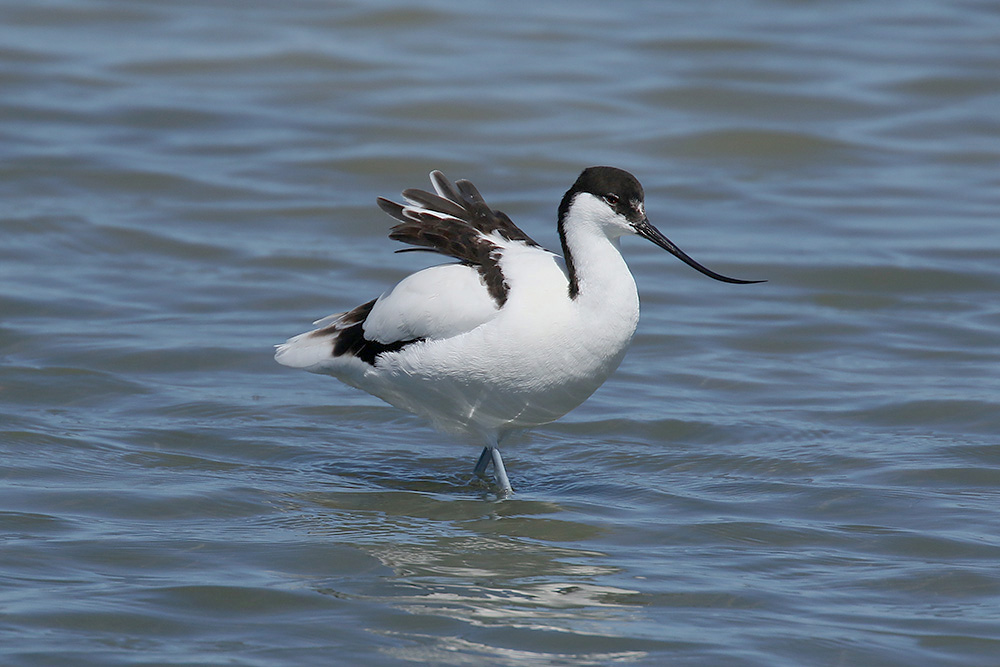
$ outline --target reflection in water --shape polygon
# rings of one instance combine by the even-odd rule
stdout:
[[[436,637],[427,635],[419,638],[432,642],[430,646],[403,649],[393,648],[384,652],[396,658],[429,664],[452,665],[511,665],[550,664],[603,665],[615,662],[622,663],[631,662],[645,657],[647,653],[638,651],[577,653],[565,653],[537,652],[493,646],[469,641],[458,637]]]
[[[392,491],[314,493],[287,501],[297,527],[358,548],[393,572],[383,590],[362,598],[406,612],[409,618],[390,630],[370,627],[370,632],[408,638],[420,648],[386,649],[394,658],[438,664],[469,664],[487,659],[490,664],[503,664],[571,661],[575,664],[601,664],[639,659],[647,654],[631,646],[613,650],[620,641],[622,622],[641,621],[643,600],[639,592],[601,582],[602,578],[615,577],[621,570],[607,565],[607,554],[550,543],[542,535],[555,534],[562,540],[575,533],[579,541],[594,535],[593,527],[553,517],[562,510],[552,503],[512,500],[493,504]],[[574,648],[593,645],[593,650],[559,654],[546,650],[532,650],[532,646],[553,646],[552,636],[574,636]],[[451,631],[428,634],[422,630],[444,619],[458,623]],[[469,637],[479,633],[494,634],[502,630],[503,638],[480,643]],[[518,649],[497,647],[509,643]]]
[[[442,617],[487,631],[499,628],[525,640],[518,649],[498,648],[496,642],[478,644],[463,638],[466,632],[421,637],[422,650],[391,650],[396,657],[446,664],[464,664],[477,658],[501,664],[571,659],[577,664],[599,664],[643,657],[645,653],[635,651],[556,654],[531,650],[531,643],[537,633],[570,633],[580,640],[591,638],[596,643],[619,636],[623,615],[635,614],[640,597],[637,591],[593,583],[593,579],[617,573],[615,568],[576,562],[604,554],[538,544],[532,541],[490,536],[479,536],[462,539],[442,539],[427,545],[383,545],[370,549],[370,553],[398,573],[397,593],[383,601],[418,617]]]

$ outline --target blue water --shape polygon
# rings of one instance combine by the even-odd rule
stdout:
[[[997,665],[1000,652],[1000,190],[999,8],[992,2],[423,3],[28,2],[0,4],[0,665],[608,665]],[[581,169],[593,163],[630,169],[644,183],[649,218],[688,254],[722,273],[769,282],[740,287],[710,281],[641,239],[622,244],[640,289],[644,313],[623,366],[591,400],[562,420],[519,437],[503,448],[516,496],[502,503],[470,472],[479,448],[441,436],[420,421],[329,379],[275,365],[271,346],[308,328],[310,321],[370,299],[434,257],[398,254],[375,198],[426,185],[430,169],[469,179],[541,244],[556,248],[555,206]]]

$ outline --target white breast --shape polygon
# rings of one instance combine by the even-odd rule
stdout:
[[[610,280],[604,295],[569,299],[567,277],[558,257],[534,247],[506,251],[501,262],[511,287],[505,305],[479,326],[452,337],[413,345],[383,357],[366,375],[364,389],[397,406],[428,417],[441,429],[463,433],[512,430],[550,422],[569,412],[589,397],[620,364],[638,320],[638,304],[634,282],[626,271],[627,280]]]

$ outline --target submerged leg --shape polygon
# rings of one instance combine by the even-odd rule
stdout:
[[[501,496],[505,497],[512,494],[513,490],[510,484],[501,455],[499,449],[495,446],[490,449],[494,467],[494,474],[496,482],[502,491]]]
[[[513,493],[500,452],[495,442],[485,446],[474,468],[474,473],[478,476],[483,476],[488,466],[492,463],[494,471],[494,478],[497,484],[500,488],[500,497],[505,498]]]
[[[483,450],[474,468],[474,474],[481,477],[485,472],[487,467],[492,461],[491,448],[487,446]]]

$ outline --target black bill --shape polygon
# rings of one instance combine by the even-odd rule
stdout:
[[[715,272],[705,267],[687,255],[667,238],[645,218],[640,222],[634,224],[637,234],[666,250],[696,270],[718,281],[735,284],[750,284],[767,282],[763,280],[744,280],[731,278]]]

